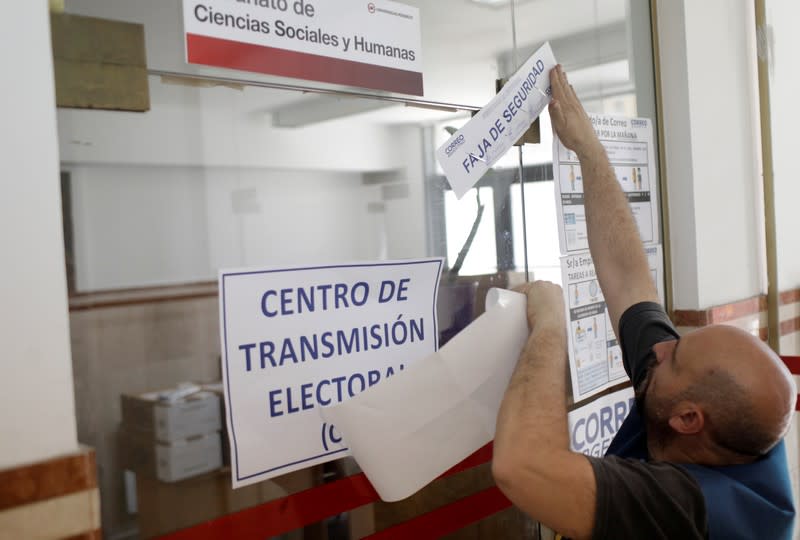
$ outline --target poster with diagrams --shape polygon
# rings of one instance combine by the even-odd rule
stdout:
[[[574,401],[581,401],[627,379],[623,364],[621,349],[614,334],[604,297],[597,278],[593,261],[588,251],[567,255],[561,258],[562,281],[568,320],[568,344],[570,371]],[[645,246],[652,277],[657,285],[660,301],[664,303],[662,250],[660,245]]]
[[[628,199],[644,243],[658,243],[658,207],[655,157],[652,124],[648,119],[614,117],[603,115],[590,115],[595,130],[606,151],[617,178]],[[555,136],[553,169],[555,184],[556,203],[559,223],[559,237],[561,253],[568,254],[588,249],[587,231],[584,204],[584,188],[582,171],[576,154],[567,148]]]

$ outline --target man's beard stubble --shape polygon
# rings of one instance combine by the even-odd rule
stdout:
[[[648,451],[652,458],[655,450],[663,449],[676,436],[669,425],[669,413],[672,403],[672,399],[654,395],[650,390],[656,359],[655,354],[651,351],[646,359],[647,373],[643,381],[635,390],[635,398],[640,410],[643,414],[646,432]]]

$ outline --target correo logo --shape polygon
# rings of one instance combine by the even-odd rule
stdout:
[[[374,14],[376,10],[375,4],[373,3],[368,3],[367,8],[369,13]]]
[[[463,134],[461,134],[456,138],[445,148],[445,152],[448,157],[452,155],[452,154],[457,148],[463,144],[465,139]]]

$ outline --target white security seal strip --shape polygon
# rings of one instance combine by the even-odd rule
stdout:
[[[526,298],[523,294],[501,289],[490,289],[486,299],[486,311],[439,350],[389,379],[338,405],[321,409],[325,420],[334,424],[349,447],[352,454],[383,500],[395,502],[411,495],[494,438],[497,414],[505,391],[529,333],[526,315]]]

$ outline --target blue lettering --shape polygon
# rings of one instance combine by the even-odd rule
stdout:
[[[270,341],[259,342],[260,356],[260,363],[261,369],[265,369],[266,365],[265,361],[269,359],[271,367],[276,367],[276,363],[273,356],[274,350],[274,343]]]
[[[291,309],[291,304],[292,300],[291,295],[292,289],[281,289],[281,315],[287,315],[295,313]]]
[[[366,384],[364,378],[361,374],[357,373],[351,376],[348,382],[348,392],[351,398],[352,397],[361,392],[363,392],[366,387]],[[360,381],[361,388],[356,393],[353,389],[353,382],[356,380]]]
[[[342,384],[346,379],[346,377],[342,376],[338,377],[336,377],[332,379],[332,383],[335,383],[337,386],[337,401],[341,402],[343,398],[342,391]]]
[[[597,439],[599,432],[599,424],[598,419],[596,414],[592,413],[588,418],[586,422],[586,439],[587,443],[591,444]],[[594,426],[594,429],[591,427]]]
[[[300,411],[299,407],[292,405],[292,388],[286,388],[286,392],[287,414],[295,413]]]
[[[322,392],[321,392],[323,385],[328,386],[330,385],[330,381],[326,380],[322,380],[318,385],[316,390],[316,394],[317,402],[324,406],[330,405],[331,401],[330,399],[324,400],[322,397]]]
[[[582,418],[578,420],[573,428],[572,438],[575,446],[575,451],[581,451],[585,444],[585,438],[584,441],[579,441],[578,436],[579,433],[585,433],[581,430],[581,426],[585,425],[585,420]]]
[[[424,319],[420,317],[419,322],[412,319],[410,322],[411,334],[411,342],[414,342],[415,337],[421,341],[425,340],[424,339]]]
[[[322,291],[322,296],[323,310],[327,310],[328,309],[327,304],[327,293],[332,287],[332,285],[328,284],[324,284],[322,285],[318,285],[318,290]]]
[[[345,308],[349,307],[346,297],[347,291],[347,285],[343,284],[335,284],[335,308],[339,309],[341,301]]]
[[[611,435],[616,431],[611,428],[612,411],[611,407],[603,407],[600,411],[601,437],[606,437],[607,435]]]
[[[397,298],[398,301],[405,301],[409,298],[402,293],[408,293],[408,285],[410,281],[410,278],[401,279],[398,285]]]
[[[378,300],[379,303],[385,303],[392,299],[396,287],[394,282],[390,280],[384,280],[381,284]]]
[[[255,348],[256,344],[244,344],[239,346],[238,349],[245,351],[246,367],[246,371],[251,371],[251,361],[250,350]]]
[[[281,402],[278,398],[279,393],[280,395],[281,390],[273,390],[268,393],[269,397],[270,415],[271,417],[275,417],[283,415],[283,411],[277,411],[275,407],[280,406]]]
[[[287,360],[291,360],[294,364],[298,363],[297,357],[290,339],[284,339],[280,359],[280,366],[283,366]]]
[[[311,383],[307,383],[302,385],[301,386],[301,406],[303,410],[314,408],[314,404],[312,400],[313,394],[311,389],[314,385]]]
[[[370,387],[379,382],[380,378],[380,372],[377,370],[370,370],[368,373],[368,384]]]
[[[303,287],[298,289],[298,313],[303,313],[303,305],[305,304],[307,311],[312,312],[314,311],[314,288],[313,285],[310,289],[310,297]]]
[[[277,311],[270,311],[268,307],[268,297],[273,296],[277,296],[277,294],[274,290],[270,290],[265,292],[262,298],[261,304],[264,315],[268,317],[273,317],[277,315]]]
[[[402,314],[398,316],[398,320],[392,325],[392,338],[395,345],[401,345],[405,343],[408,337],[408,329],[404,321],[400,320]],[[398,333],[401,337],[398,337]]]
[[[368,298],[369,292],[369,285],[365,282],[357,282],[353,287],[351,293],[351,300],[354,305],[359,307],[365,304]],[[357,297],[357,291],[363,290],[360,300]]]

